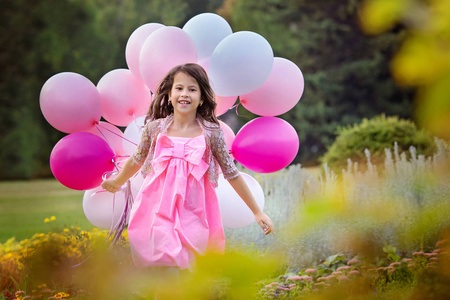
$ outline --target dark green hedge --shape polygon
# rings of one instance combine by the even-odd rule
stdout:
[[[415,146],[417,154],[432,155],[436,149],[433,137],[425,131],[417,128],[415,124],[409,120],[400,119],[396,116],[388,117],[381,115],[370,119],[365,119],[359,124],[339,128],[337,137],[335,141],[321,159],[321,163],[327,163],[332,170],[339,172],[346,167],[348,158],[354,161],[365,165],[367,160],[364,151],[367,148],[371,153],[371,159],[372,163],[376,164],[384,161],[385,153],[385,148],[393,148],[395,142],[398,143],[399,152],[408,151],[411,146]]]

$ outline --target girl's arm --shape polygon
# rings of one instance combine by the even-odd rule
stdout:
[[[101,185],[103,189],[107,190],[109,192],[114,193],[120,190],[121,186],[132,176],[140,169],[141,165],[135,162],[133,158],[131,156],[126,162],[124,166],[116,177],[115,179],[107,179],[103,181]]]
[[[112,193],[117,192],[125,182],[139,170],[144,162],[150,150],[151,145],[151,141],[154,136],[152,134],[159,125],[159,121],[152,121],[144,125],[143,131],[141,136],[141,140],[134,153],[126,162],[124,166],[115,179],[108,179],[104,181],[101,185],[104,189]]]
[[[228,180],[232,187],[248,206],[255,216],[256,221],[264,231],[266,235],[274,232],[274,228],[273,224],[271,220],[259,207],[251,192],[243,178],[240,175],[235,178]]]

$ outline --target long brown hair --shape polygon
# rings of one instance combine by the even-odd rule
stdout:
[[[154,120],[166,117],[173,113],[173,106],[169,104],[169,94],[172,88],[175,76],[180,72],[182,72],[194,78],[197,82],[199,86],[201,94],[202,105],[197,107],[197,116],[204,120],[214,123],[219,124],[217,117],[215,115],[216,102],[214,93],[210,85],[208,76],[205,70],[200,65],[192,63],[186,63],[188,64],[179,65],[171,69],[158,86],[156,93],[148,112],[145,120],[145,124],[149,120]]]

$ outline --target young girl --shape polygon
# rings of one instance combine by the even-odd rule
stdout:
[[[127,161],[115,179],[107,179],[102,184],[103,189],[113,193],[117,192],[128,179],[140,169],[146,177],[142,187],[133,204],[128,229],[129,240],[135,264],[141,266],[161,266],[188,269],[196,254],[203,254],[208,249],[223,251],[225,242],[222,223],[215,188],[217,184],[220,166],[224,176],[255,215],[256,221],[267,235],[274,230],[271,220],[258,206],[250,191],[229,155],[222,131],[214,114],[216,105],[206,72],[198,64],[185,64],[173,68],[166,76],[161,83],[147,115],[141,141],[133,155]]]

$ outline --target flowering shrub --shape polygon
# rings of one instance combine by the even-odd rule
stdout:
[[[376,263],[372,262],[361,261],[357,258],[347,260],[345,256],[341,254],[328,257],[325,261],[314,268],[303,269],[297,274],[288,274],[280,277],[276,280],[263,282],[259,294],[262,299],[306,299],[313,294],[317,294],[334,299],[341,298],[336,295],[345,296],[345,300],[354,297],[358,299],[384,299],[396,298],[390,293],[392,289],[398,295],[411,293],[420,294],[416,299],[422,299],[433,296],[437,299],[449,294],[450,286],[441,284],[450,279],[448,268],[450,264],[450,256],[448,252],[450,245],[449,239],[438,241],[433,252],[427,253],[422,251],[413,253],[412,257],[403,259],[396,255],[392,255],[396,247],[385,247],[386,257]]]
[[[442,140],[436,140],[437,152],[429,157],[418,155],[412,147],[408,155],[401,153],[396,145],[386,151],[383,172],[372,163],[370,152],[365,152],[367,162],[363,172],[358,163],[349,161],[346,169],[338,176],[325,166],[321,175],[317,177],[297,165],[273,174],[254,174],[245,170],[259,181],[266,197],[264,210],[272,219],[278,234],[271,236],[264,236],[257,224],[239,229],[225,229],[227,240],[227,249],[237,250],[257,249],[262,253],[283,253],[287,264],[299,269],[336,253],[342,253],[351,258],[358,253],[373,256],[383,256],[383,246],[387,244],[395,246],[399,252],[409,256],[419,248],[431,252],[443,229],[450,225],[450,159],[450,146]]]
[[[69,286],[75,270],[72,267],[80,263],[93,253],[95,249],[104,244],[107,232],[96,230],[90,232],[82,231],[77,227],[72,226],[59,233],[35,234],[32,238],[17,242],[12,238],[5,243],[0,245],[0,272],[2,275],[2,279],[0,283],[0,290],[18,291],[25,286],[31,289],[38,289],[38,285],[50,283],[59,286]],[[60,298],[67,298],[66,294],[58,293],[53,297]]]

